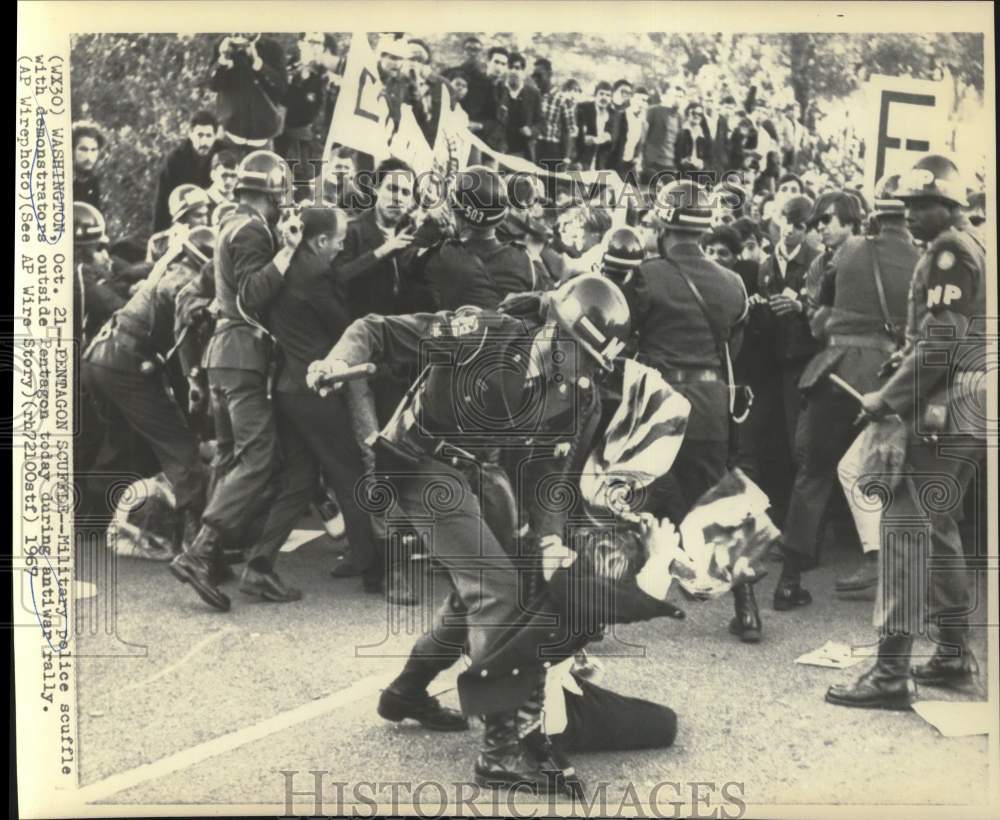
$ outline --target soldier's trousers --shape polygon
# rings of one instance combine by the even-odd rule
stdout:
[[[792,492],[783,526],[783,548],[798,555],[805,566],[810,566],[817,561],[824,515],[834,489],[839,490],[837,465],[859,433],[854,423],[858,413],[858,405],[854,399],[824,379],[810,393],[807,403],[800,416],[798,433],[801,461],[796,472]]]
[[[347,408],[340,396],[321,397],[312,393],[278,393],[274,395],[280,464],[277,495],[271,504],[262,533],[248,556],[248,564],[259,571],[271,571],[276,554],[314,498],[321,471],[328,487],[334,491],[343,514],[347,536],[353,559],[367,579],[374,581],[382,577],[384,564],[381,550],[375,539],[370,515],[359,506],[356,495],[365,473],[360,450],[354,437]]]
[[[240,530],[252,505],[265,494],[276,464],[276,442],[273,406],[267,392],[266,375],[254,371],[218,368],[209,368],[208,373],[217,440],[215,485],[203,515],[203,521],[226,535]]]
[[[981,443],[970,437],[949,437],[947,444],[926,443],[916,438],[909,440],[903,477],[883,512],[879,599],[875,613],[875,624],[882,634],[919,635],[929,624],[932,632],[945,619],[944,625],[961,628],[968,623],[972,584],[957,524],[962,514],[963,498],[971,479],[984,463],[985,451]]]
[[[132,371],[107,368],[85,361],[82,366],[82,382],[87,392],[106,407],[110,405],[152,448],[174,492],[178,509],[188,510],[196,515],[200,514],[204,501],[206,475],[200,460],[197,438],[189,427],[180,408],[166,391],[159,375],[147,375]]]

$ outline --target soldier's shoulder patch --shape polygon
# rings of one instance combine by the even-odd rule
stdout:
[[[946,271],[954,267],[956,260],[955,254],[949,250],[942,250],[937,253],[935,260],[935,265],[938,270]]]
[[[480,328],[480,316],[478,311],[474,309],[462,308],[454,314],[449,324],[451,335],[455,337],[467,336],[477,332]]]

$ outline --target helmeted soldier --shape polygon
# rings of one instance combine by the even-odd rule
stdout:
[[[731,415],[735,396],[731,362],[738,352],[747,311],[747,295],[740,276],[706,258],[698,242],[700,235],[710,228],[712,216],[710,195],[693,181],[680,180],[663,187],[657,195],[657,206],[664,229],[659,242],[661,255],[642,262],[634,279],[645,291],[642,313],[634,317],[638,361],[659,370],[665,380],[692,403],[683,444],[669,473],[649,488],[644,508],[658,516],[666,516],[678,524],[701,495],[720,480],[726,471],[729,451]],[[761,639],[760,618],[752,588],[748,583],[734,587],[735,614],[729,629],[747,643]]]
[[[824,512],[836,486],[836,467],[857,435],[855,400],[828,380],[833,373],[864,393],[877,387],[879,370],[897,348],[905,321],[907,297],[918,253],[904,224],[900,203],[894,216],[889,181],[880,181],[881,229],[879,236],[848,236],[840,245],[830,264],[828,288],[832,295],[831,304],[813,317],[813,333],[827,344],[806,366],[799,385],[807,397],[800,421],[803,450],[783,528],[784,565],[774,596],[774,609],[785,610],[808,604],[812,598],[801,586],[801,573],[818,562]],[[873,587],[877,580],[877,552],[870,550],[861,571],[841,585],[848,591]],[[822,219],[836,215],[837,203],[831,200],[815,218]]]
[[[198,276],[201,266],[210,260],[214,247],[214,236],[196,237],[194,242],[186,242],[180,255],[156,277],[145,282],[130,299],[107,323],[85,352],[82,370],[83,383],[88,393],[106,408],[111,408],[150,444],[175,494],[177,510],[183,513],[183,544],[190,543],[197,531],[205,495],[205,473],[200,460],[197,439],[168,387],[168,366],[177,349],[175,331],[177,324],[175,305],[178,292]]]
[[[493,310],[507,293],[529,290],[532,279],[531,267],[523,253],[496,239],[496,229],[502,222],[507,212],[506,190],[498,174],[482,166],[472,166],[459,173],[453,182],[449,196],[461,239],[447,239],[418,257],[418,264],[422,265],[440,310],[453,310],[466,305]]]
[[[210,221],[209,209],[211,202],[206,192],[201,188],[192,184],[185,184],[177,187],[170,194],[168,201],[169,212],[172,223],[170,227],[151,236],[147,244],[146,262],[152,263],[161,258],[168,250],[178,234],[182,236],[191,228],[208,225]]]
[[[639,267],[646,257],[646,253],[643,240],[633,227],[621,227],[611,232],[602,260],[602,274],[621,288],[629,304],[630,314],[635,317],[642,316],[648,307],[648,298],[642,277],[638,273]],[[638,327],[634,323],[632,333],[625,350],[626,356],[634,356],[638,342]]]
[[[75,202],[73,214],[74,268],[74,334],[81,347],[85,346],[116,310],[125,304],[125,299],[115,291],[109,281],[112,269],[111,257],[108,252],[109,241],[103,216],[95,207],[85,202]]]
[[[571,281],[552,293],[508,299],[500,312],[473,308],[405,316],[368,316],[351,324],[324,360],[312,364],[308,378],[312,385],[333,382],[351,366],[374,361],[419,361],[424,369],[395,414],[374,441],[379,472],[392,475],[403,519],[434,517],[432,556],[447,570],[455,590],[446,600],[431,630],[417,642],[403,670],[382,694],[378,713],[394,722],[413,717],[434,730],[464,729],[463,717],[442,707],[426,693],[428,684],[466,649],[474,666],[459,678],[459,694],[465,713],[485,715],[485,745],[475,767],[477,782],[489,785],[523,783],[542,791],[552,785],[544,761],[532,753],[519,731],[518,709],[545,684],[541,658],[508,676],[502,691],[485,695],[478,686],[494,682],[478,666],[504,639],[532,618],[519,603],[519,568],[524,560],[516,544],[546,538],[562,540],[565,514],[547,503],[541,484],[561,478],[573,446],[600,417],[594,379],[597,371],[611,369],[629,331],[628,307],[619,289],[605,279],[588,275]],[[505,448],[504,468],[496,452]]]
[[[883,600],[876,617],[880,632],[877,663],[852,685],[830,687],[825,699],[839,705],[908,710],[916,695],[914,682],[938,687],[969,683],[978,670],[968,644],[971,583],[954,515],[962,506],[962,497],[984,456],[987,431],[986,263],[984,249],[963,216],[967,193],[956,164],[941,155],[928,155],[903,176],[897,197],[906,203],[906,221],[913,236],[927,245],[914,271],[910,336],[914,341],[904,352],[897,370],[881,388],[863,394],[862,411],[873,419],[896,413],[908,424],[906,454],[900,481],[883,513],[882,530],[886,535],[880,569]],[[914,622],[913,590],[928,587],[928,632],[937,645],[929,662],[909,668],[913,638],[925,625]],[[916,520],[921,539],[929,523],[929,554],[915,548],[919,538],[911,532]],[[945,479],[951,489],[944,505],[933,490]],[[927,561],[948,565],[946,571],[928,571]]]
[[[280,240],[274,233],[281,205],[291,202],[290,174],[286,163],[273,152],[262,150],[250,153],[241,161],[236,192],[240,207],[221,227],[215,259],[215,299],[219,317],[204,357],[212,398],[217,439],[216,482],[203,514],[202,527],[188,549],[171,563],[171,571],[182,583],[189,583],[207,604],[224,612],[230,608],[229,598],[212,582],[212,563],[220,558],[223,537],[235,538],[252,503],[265,491],[272,476],[276,454],[273,407],[268,396],[267,383],[272,343],[257,318],[283,286],[283,278],[294,252],[291,234]]]

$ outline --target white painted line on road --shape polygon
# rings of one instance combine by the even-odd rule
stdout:
[[[209,635],[189,650],[181,659],[150,677],[140,682],[131,684],[109,694],[115,696],[133,689],[146,687],[153,682],[168,675],[187,662],[205,647],[226,635],[238,631],[234,626],[227,626]]]
[[[198,764],[208,759],[228,752],[372,695],[389,683],[398,672],[392,671],[363,678],[347,688],[320,699],[279,714],[253,725],[178,752],[156,761],[112,776],[79,789],[74,795],[84,803],[94,803],[146,782]]]

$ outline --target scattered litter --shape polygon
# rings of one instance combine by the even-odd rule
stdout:
[[[293,552],[305,544],[325,534],[325,530],[294,529],[286,541],[280,549],[280,552],[287,553]]]
[[[846,669],[861,663],[872,655],[872,647],[852,647],[844,643],[833,641],[829,641],[819,648],[806,653],[797,658],[795,662],[799,664],[816,666],[837,669]]]
[[[927,722],[936,728],[944,737],[957,737],[989,734],[993,718],[988,702],[917,701],[913,706],[913,710]]]

